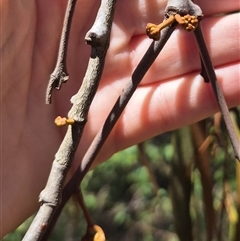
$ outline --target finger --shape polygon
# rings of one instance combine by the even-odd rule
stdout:
[[[185,31],[182,29],[177,29],[172,35],[160,54],[143,80],[142,84],[147,84],[164,79],[172,78],[178,76],[197,70],[200,71],[200,63],[198,51],[193,34]],[[239,61],[239,52],[240,48],[239,43],[239,26],[238,21],[240,13],[212,18],[205,18],[202,22],[204,32],[206,41],[214,66],[220,66],[229,63]],[[122,77],[125,73],[129,76],[137,65],[151,42],[143,35],[139,36],[134,36],[130,41],[120,40],[112,43],[112,48],[110,49],[108,54],[109,58],[105,68],[106,78],[110,77],[112,73],[118,74]],[[124,70],[124,73],[119,65],[120,62]],[[171,71],[167,70],[171,67]]]
[[[197,4],[201,7],[201,8],[205,16],[218,15],[216,14],[228,13],[232,12],[239,11],[240,7],[239,2],[234,0],[230,0],[227,2],[223,0],[213,0],[210,2],[207,0],[197,0],[193,2]]]
[[[158,23],[162,21],[164,16],[164,12],[167,5],[168,0],[152,0],[146,1],[140,0],[142,1],[134,0],[130,1],[126,0],[121,0],[117,4],[115,15],[115,20],[121,28],[135,29],[135,31],[139,29],[148,22]],[[208,0],[199,0],[194,2],[200,6],[203,12],[204,16],[209,16],[237,11],[239,11],[240,7],[238,1],[233,0],[229,0],[227,3],[223,0],[221,2],[218,0],[212,0],[210,4]]]

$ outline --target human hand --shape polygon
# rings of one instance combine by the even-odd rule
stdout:
[[[64,135],[65,129],[56,127],[54,123],[55,117],[59,115],[66,116],[71,105],[69,101],[70,97],[76,93],[82,81],[87,64],[90,51],[90,47],[84,44],[84,37],[94,20],[98,6],[95,1],[78,0],[72,25],[69,46],[67,66],[70,78],[59,92],[54,91],[52,105],[45,105],[45,95],[48,79],[54,68],[57,54],[63,19],[67,1],[49,1],[45,0],[37,1],[20,1],[6,0],[1,3],[2,23],[1,51],[2,109],[2,180],[1,184],[2,202],[1,207],[2,217],[2,236],[13,229],[37,209],[37,198],[40,192],[44,188],[55,153]],[[192,123],[211,115],[218,110],[217,104],[209,84],[205,84],[199,75],[200,69],[200,63],[196,46],[192,34],[180,29],[175,31],[130,101],[112,134],[98,157],[98,162],[105,160],[117,151],[161,133]],[[148,22],[158,23],[163,20],[163,14],[167,1],[160,0],[138,1],[121,0],[117,4],[110,45],[102,78],[98,92],[90,109],[89,118],[71,173],[76,168],[90,143],[100,127],[121,91],[130,78],[131,74],[151,42],[145,34],[145,27]],[[239,105],[239,13],[211,17],[212,15],[239,10],[239,4],[234,0],[222,3],[216,0],[212,1],[210,7],[208,1],[195,1],[200,4],[205,16],[202,22],[207,44],[216,69],[217,75],[229,107]]]

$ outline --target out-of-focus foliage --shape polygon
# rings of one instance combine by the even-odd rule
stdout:
[[[239,227],[238,218],[239,214],[238,203],[240,203],[240,193],[236,173],[239,175],[239,164],[234,159],[231,147],[227,139],[225,131],[221,131],[221,140],[216,134],[216,122],[213,126],[213,117],[198,124],[204,139],[211,137],[206,142],[206,146],[198,154],[195,139],[194,126],[185,127],[179,130],[163,134],[152,139],[139,146],[134,146],[116,154],[108,161],[100,165],[95,169],[87,174],[81,185],[85,202],[96,224],[100,225],[104,230],[107,240],[114,241],[180,241],[224,240],[237,241],[236,232]],[[86,222],[74,197],[66,206],[50,238],[51,241],[71,241],[80,240],[86,231]],[[21,239],[32,218],[30,218],[15,231],[5,237],[3,241],[15,241]],[[235,108],[235,119],[237,120],[239,113]],[[209,188],[212,198],[206,195]],[[211,227],[207,224],[212,217]],[[221,130],[225,130],[224,126]]]

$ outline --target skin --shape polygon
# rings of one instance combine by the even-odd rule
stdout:
[[[71,105],[69,99],[78,89],[85,73],[90,47],[84,44],[84,37],[94,20],[98,7],[95,0],[84,0],[78,1],[72,27],[69,45],[68,64],[69,80],[62,88],[60,92],[54,91],[52,105],[45,105],[45,93],[49,77],[54,68],[58,49],[58,46],[67,0],[37,0],[33,1],[23,0],[2,0],[0,5],[1,11],[1,116],[2,123],[1,134],[1,198],[0,209],[1,237],[13,230],[38,208],[38,195],[45,185],[50,170],[54,155],[64,135],[66,129],[54,126],[54,118],[59,115],[66,116]],[[97,163],[102,162],[118,151],[156,135],[197,121],[216,113],[218,109],[210,85],[204,83],[203,79],[199,76],[200,64],[197,48],[192,34],[178,28],[174,33],[164,49],[143,80],[97,159]],[[90,109],[89,118],[77,155],[76,161],[70,171],[69,178],[79,163],[84,153],[134,69],[151,42],[145,34],[145,27],[148,22],[159,23],[163,17],[163,11],[167,2],[163,0],[131,0],[120,0],[117,5],[113,26],[110,46],[99,90]],[[239,10],[238,1],[234,0],[225,1],[213,0],[209,6],[207,0],[199,0],[194,2],[201,5],[205,17],[202,23],[207,43],[216,71],[221,86],[229,107],[239,106],[239,72],[240,66],[239,59],[239,13],[223,15],[216,17],[211,16],[220,13],[228,13]]]

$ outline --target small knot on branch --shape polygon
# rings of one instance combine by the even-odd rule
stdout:
[[[99,41],[98,38],[97,34],[93,32],[88,32],[85,37],[85,40],[86,44],[91,45],[95,42],[96,43]]]
[[[85,43],[92,46],[93,47],[100,47],[105,45],[107,40],[107,38],[106,34],[102,34],[100,35],[94,32],[90,31],[86,34],[85,39]]]

